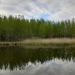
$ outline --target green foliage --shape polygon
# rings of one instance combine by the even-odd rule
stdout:
[[[5,17],[0,17],[0,41],[13,41],[22,40],[28,38],[54,38],[69,37],[70,38],[75,37],[75,23],[74,18],[71,22],[70,20],[66,21],[56,22],[46,21],[42,19],[38,20],[33,19],[29,20],[22,18],[18,18],[10,16],[9,17],[3,16]]]

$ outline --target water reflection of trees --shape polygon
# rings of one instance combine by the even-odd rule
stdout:
[[[22,68],[23,65],[26,65],[30,60],[33,64],[34,63],[37,61],[41,61],[42,64],[44,61],[55,59],[56,58],[64,60],[62,61],[66,60],[70,61],[73,57],[74,60],[75,56],[75,48],[71,48],[67,49],[66,48],[58,49],[27,49],[16,47],[18,48],[14,48],[10,47],[12,48],[0,48],[0,69],[2,69],[4,65],[5,70],[6,69],[7,69],[9,65],[9,67],[12,71],[13,69],[18,67],[21,68]]]

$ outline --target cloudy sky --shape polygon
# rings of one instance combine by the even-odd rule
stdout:
[[[75,17],[75,0],[0,0],[0,14],[3,15],[16,15],[21,14],[19,15],[24,15],[26,19],[27,17],[28,19],[33,18],[37,18],[35,19],[39,18],[42,18],[48,20],[46,19],[51,20],[56,20],[54,21],[59,20],[71,19]]]

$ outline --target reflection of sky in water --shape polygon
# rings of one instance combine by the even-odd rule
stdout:
[[[0,75],[75,75],[75,64],[72,60],[70,61],[65,61],[67,60],[63,61],[60,59],[61,60],[55,59],[55,60],[49,61],[47,61],[42,64],[40,62],[35,64],[33,64],[30,62],[26,65],[24,70],[19,70],[9,71],[8,69],[6,70],[0,70]]]

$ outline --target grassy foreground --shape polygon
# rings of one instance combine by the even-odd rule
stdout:
[[[16,47],[17,46],[27,48],[55,48],[60,47],[58,48],[65,47],[75,47],[75,38],[54,38],[52,39],[28,39],[20,41],[12,42],[0,42],[0,47]]]

